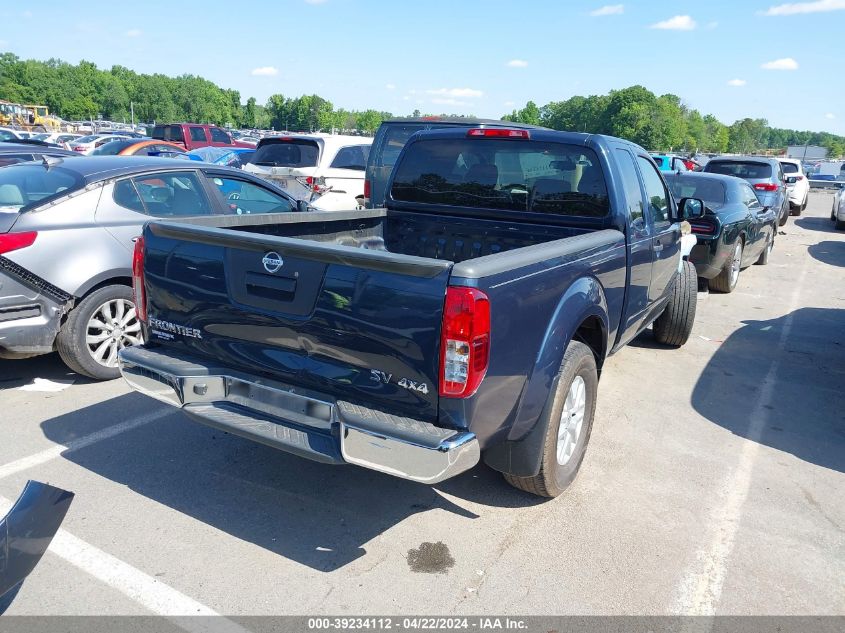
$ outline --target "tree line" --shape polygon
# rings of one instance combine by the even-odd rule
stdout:
[[[209,80],[190,74],[172,77],[161,74],[141,74],[117,64],[107,71],[86,60],[74,65],[54,58],[46,61],[22,60],[10,52],[0,55],[0,99],[17,103],[47,105],[51,112],[67,120],[88,120],[99,116],[112,121],[130,120],[133,108],[136,121],[151,122],[189,121],[246,128],[306,131],[354,130],[371,135],[382,121],[395,115],[372,109],[361,111],[336,109],[331,102],[317,95],[290,97],[275,93],[262,106],[252,96],[242,105],[240,91],[221,88]],[[632,86],[603,95],[578,96],[539,107],[532,101],[502,119],[540,125],[554,129],[608,134],[628,139],[649,149],[661,150],[747,153],[807,144],[825,146],[832,157],[845,154],[845,137],[823,132],[802,131],[770,127],[765,119],[746,118],[727,125],[684,104],[679,96],[669,94],[658,96],[642,86]],[[416,109],[411,116],[421,116]]]

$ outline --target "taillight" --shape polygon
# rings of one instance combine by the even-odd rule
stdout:
[[[779,187],[777,184],[771,183],[758,183],[754,185],[754,189],[759,191],[763,191],[770,192],[777,191]]]
[[[804,179],[804,176],[800,175],[798,176],[796,176],[796,182]]]
[[[12,251],[31,246],[34,242],[37,236],[37,232],[32,232],[10,233],[0,234],[0,255]]]
[[[488,297],[480,290],[463,287],[448,287],[445,300],[441,333],[440,372],[440,383],[439,392],[442,397],[464,398],[472,395],[476,392],[486,373],[488,367],[490,346],[490,310]]]
[[[364,184],[364,192],[363,194],[364,196],[368,201],[371,196],[371,183],[369,179],[365,179]]]
[[[136,309],[136,315],[140,321],[147,322],[146,298],[144,284],[144,251],[145,241],[143,236],[139,236],[135,241],[132,262],[132,280],[134,301]]]
[[[692,234],[709,235],[713,235],[717,232],[717,227],[711,223],[703,222],[689,222],[691,228]]]
[[[498,128],[474,128],[468,130],[467,137],[493,137],[504,138],[529,139],[530,135],[528,130],[520,129]]]

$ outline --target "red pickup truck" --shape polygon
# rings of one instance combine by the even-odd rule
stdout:
[[[221,147],[254,147],[250,145],[234,141],[229,133],[222,129],[212,125],[185,123],[155,125],[151,138],[172,142],[184,147],[188,151],[202,147],[210,146]]]

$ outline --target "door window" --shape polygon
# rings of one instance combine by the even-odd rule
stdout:
[[[632,222],[643,218],[643,202],[639,179],[636,170],[632,155],[627,150],[617,149],[617,156],[622,177],[626,202]]]
[[[194,172],[161,172],[131,179],[136,191],[134,195],[125,184],[118,192],[118,185],[115,186],[114,200],[122,206],[156,217],[191,216],[211,215],[211,207]],[[142,204],[138,209],[138,198]]]
[[[268,213],[290,212],[295,210],[292,200],[251,182],[235,178],[210,175],[209,179],[222,199],[226,212],[240,215],[245,214]]]
[[[669,215],[669,194],[658,172],[650,160],[640,155],[638,159],[645,189],[648,206],[648,213],[652,220],[655,226],[670,224]]]
[[[205,130],[200,127],[189,127],[190,137],[192,141],[206,142],[206,137]]]
[[[115,203],[122,207],[141,213],[147,213],[144,205],[131,179],[125,179],[115,183],[113,191],[113,199]]]
[[[225,132],[217,128],[210,128],[212,142],[228,144],[232,144],[231,137]]]

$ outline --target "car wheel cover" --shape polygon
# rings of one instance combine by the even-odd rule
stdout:
[[[576,375],[570,385],[560,418],[556,450],[556,457],[559,465],[564,466],[569,462],[573,455],[583,429],[586,409],[586,385],[584,380],[580,375]]]
[[[137,317],[136,311],[132,302],[125,299],[111,299],[100,305],[94,312],[88,322],[86,330],[86,346],[91,357],[99,364],[106,367],[112,368],[117,366],[117,353],[125,347],[141,344],[141,325]]]

